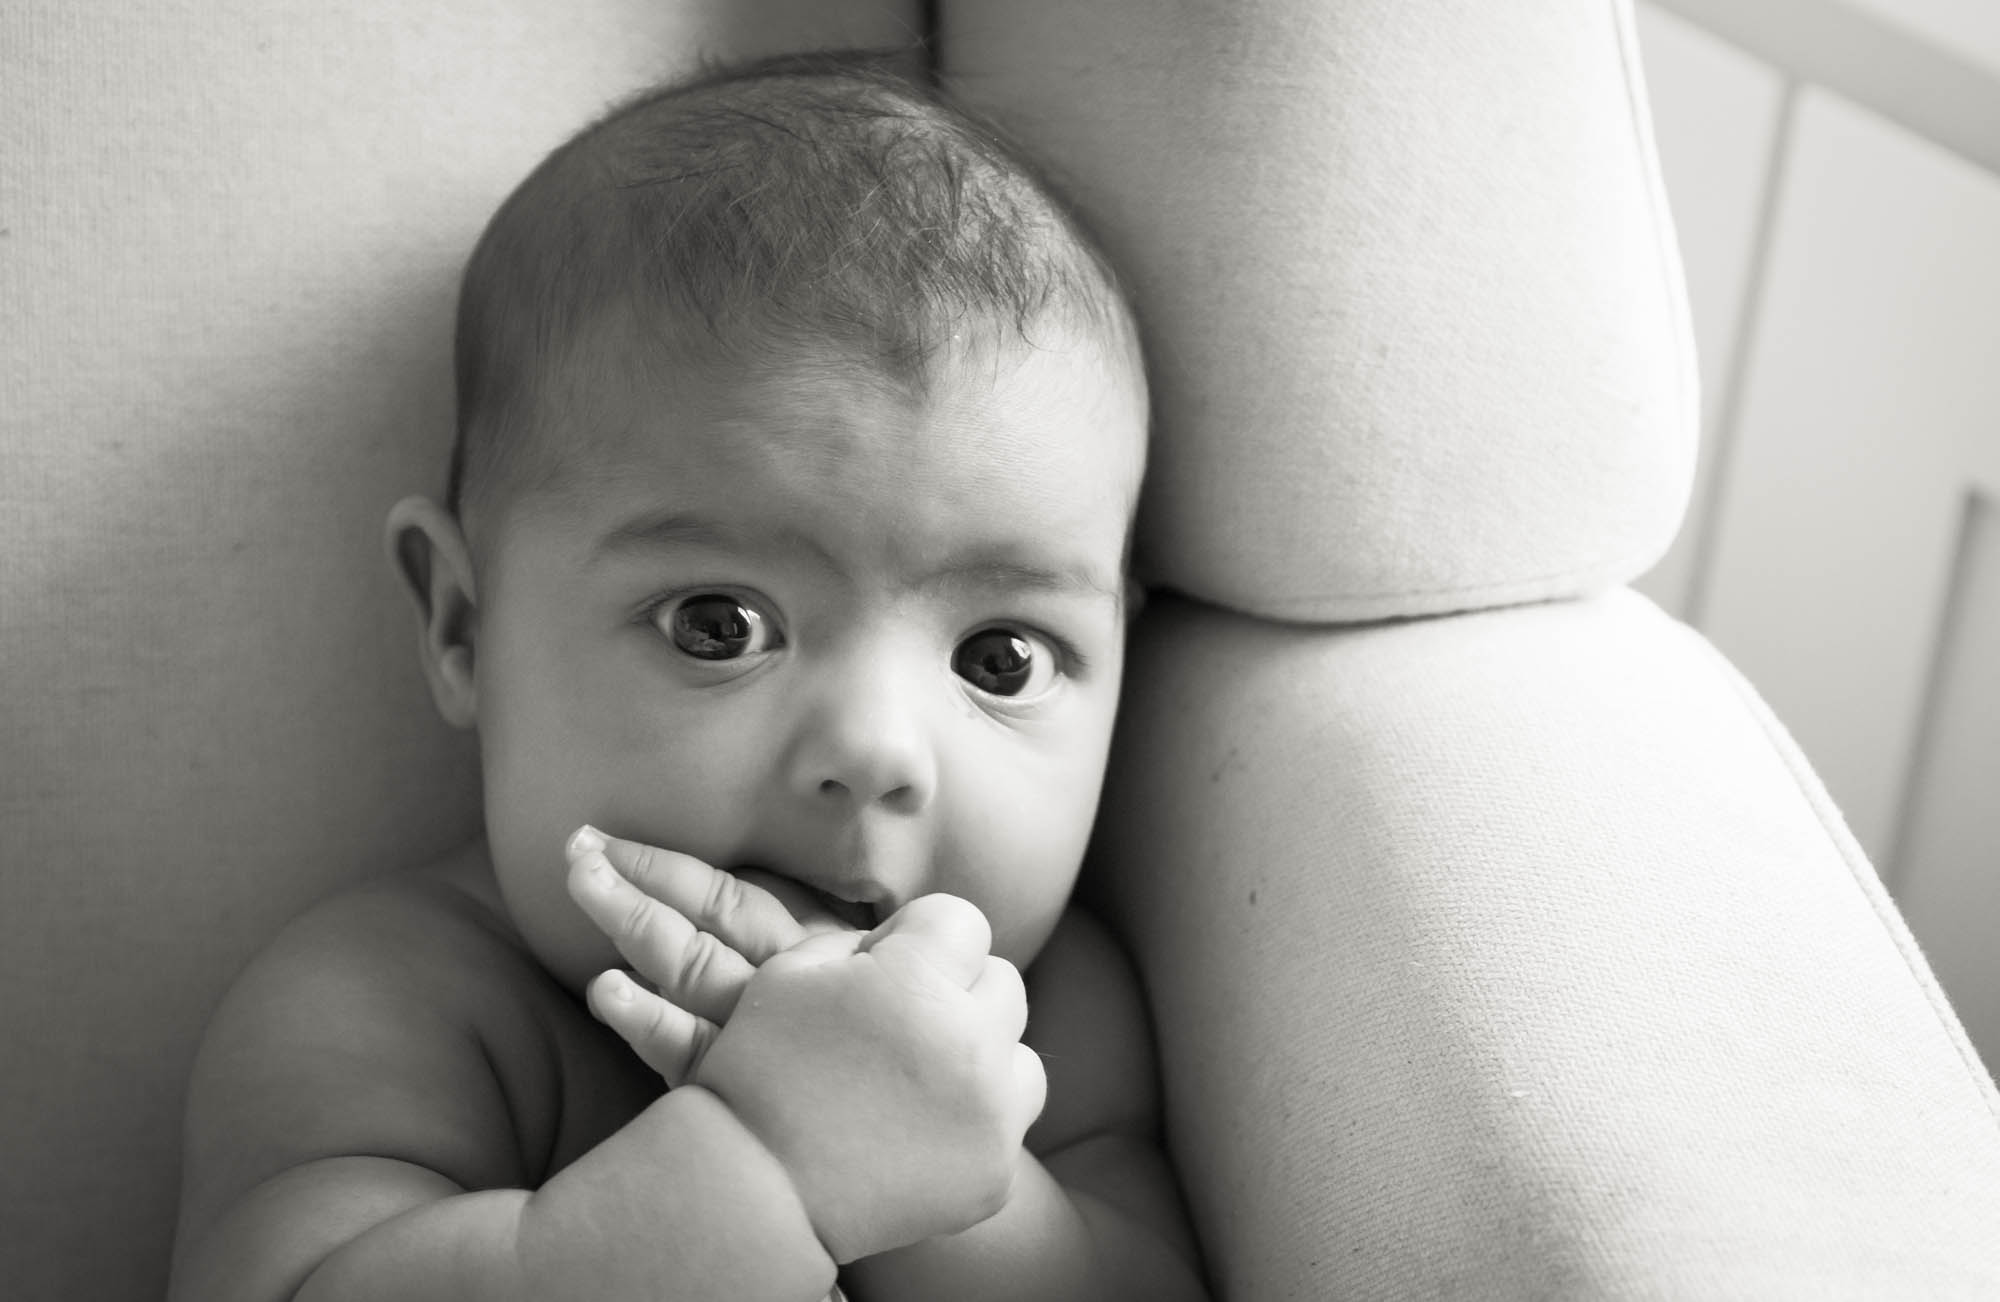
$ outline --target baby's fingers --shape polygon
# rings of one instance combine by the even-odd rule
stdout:
[[[700,1017],[719,1023],[728,1018],[755,969],[750,962],[715,936],[699,929],[677,910],[652,898],[615,870],[600,851],[579,854],[571,863],[567,886],[574,901],[607,936],[637,973],[655,984],[668,999]]]
[[[909,901],[863,939],[862,949],[873,951],[886,961],[895,952],[918,954],[925,963],[962,988],[971,989],[984,972],[992,940],[991,926],[981,911],[967,900],[947,894],[931,894]]]
[[[624,972],[610,969],[591,981],[587,991],[587,1002],[594,1015],[627,1042],[641,1060],[661,1075],[669,1086],[679,1086],[692,1077],[719,1031],[716,1023],[696,1016],[666,999],[642,988]]]
[[[969,993],[973,1001],[982,1011],[993,1028],[1009,1039],[1018,1040],[1025,1030],[1028,1016],[1028,1004],[1023,980],[1018,969],[1006,959],[989,955],[984,961],[980,977],[970,988]]]
[[[1017,1100],[1022,1110],[1018,1117],[1019,1130],[1024,1134],[1038,1118],[1046,1104],[1048,1079],[1040,1056],[1025,1043],[1016,1043],[1013,1048],[1013,1063]]]
[[[1011,1047],[1017,1122],[1023,1133],[1033,1124],[1046,1103],[1047,1081],[1044,1065],[1038,1054],[1019,1039],[1026,1027],[1028,1008],[1023,980],[1016,966],[1003,958],[988,956],[980,976],[969,990],[970,997],[983,1013],[990,1027],[1014,1041]]]
[[[766,890],[733,873],[718,869],[693,856],[601,834],[602,852],[620,873],[647,895],[670,906],[703,931],[710,933],[755,965],[803,940],[805,930],[782,901]],[[588,832],[580,831],[571,841],[572,854],[589,847]]]

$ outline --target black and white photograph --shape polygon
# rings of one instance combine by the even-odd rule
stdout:
[[[1942,0],[0,0],[0,1297],[68,1302],[1995,1302],[2000,1292],[2000,3]]]

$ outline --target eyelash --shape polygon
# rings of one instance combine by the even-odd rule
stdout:
[[[1087,675],[1092,666],[1091,660],[1070,640],[1052,631],[1037,625],[1022,625],[1029,631],[1048,642],[1058,653],[1062,661],[1062,669],[1066,676]],[[984,625],[980,627],[1014,627],[1004,624]]]

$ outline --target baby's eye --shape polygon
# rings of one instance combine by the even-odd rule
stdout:
[[[994,696],[1018,699],[1032,699],[1045,693],[1053,685],[1058,667],[1058,654],[1046,640],[1032,633],[1010,628],[990,628],[971,634],[955,648],[951,662],[954,672],[977,689]]]
[[[678,650],[693,658],[708,661],[724,661],[769,651],[784,644],[774,624],[760,611],[736,597],[718,593],[704,593],[683,598],[653,616],[656,624]]]

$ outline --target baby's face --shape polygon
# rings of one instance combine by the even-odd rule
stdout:
[[[523,495],[495,528],[479,581],[475,677],[491,854],[508,909],[543,962],[573,986],[619,960],[566,895],[562,844],[579,823],[695,856],[724,869],[759,868],[796,881],[861,927],[925,892],[953,892],[981,906],[993,925],[996,952],[1025,966],[1064,908],[1093,821],[1123,667],[1122,553],[1143,455],[1146,397],[1134,363],[1092,339],[1043,326],[1034,346],[987,343],[938,360],[928,392],[914,395],[868,368],[822,356],[758,370],[680,366],[670,381],[617,386],[578,429],[557,434],[577,450],[558,490]]]

